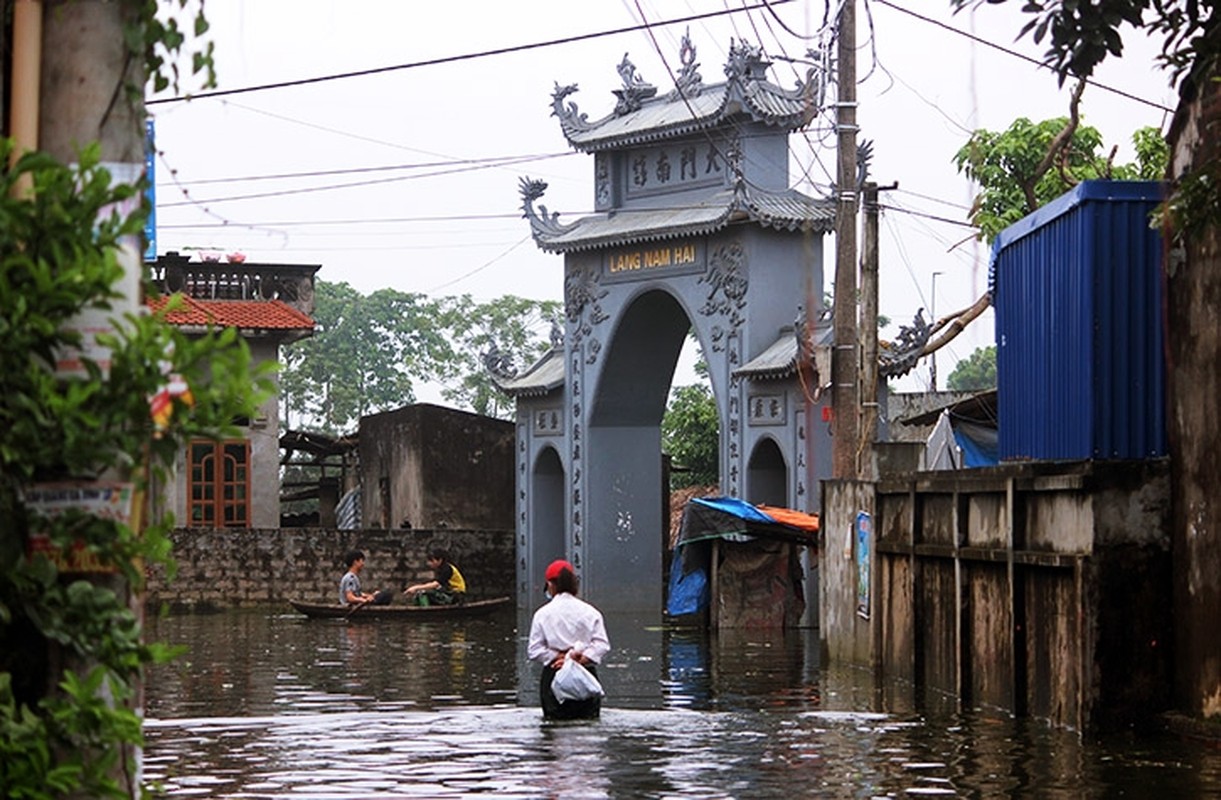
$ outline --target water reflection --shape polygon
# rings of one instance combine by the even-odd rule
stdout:
[[[146,773],[174,797],[312,798],[451,797],[490,795],[501,797],[892,797],[924,794],[967,797],[1198,797],[1221,793],[1221,754],[1172,739],[1089,740],[1033,722],[974,712],[957,713],[942,699],[918,698],[910,687],[892,686],[878,692],[863,670],[820,670],[816,632],[773,634],[664,629],[651,620],[607,619],[615,649],[600,673],[609,695],[601,719],[591,723],[543,723],[537,704],[537,667],[524,661],[524,618],[511,611],[484,619],[415,623],[311,621],[294,614],[246,612],[166,618],[153,623],[152,637],[189,646],[188,656],[149,674]]]

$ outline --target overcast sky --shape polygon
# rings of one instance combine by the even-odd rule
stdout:
[[[642,77],[664,91],[673,86],[682,34],[689,29],[705,84],[720,82],[731,39],[760,46],[773,61],[773,82],[792,88],[807,67],[796,63],[818,41],[825,8],[822,0],[798,0],[745,11],[759,0],[596,0],[586,2],[471,0],[430,3],[389,0],[206,0],[220,91],[305,81],[297,85],[150,105],[157,132],[158,251],[244,253],[251,262],[322,264],[319,279],[346,282],[365,293],[384,287],[433,295],[469,294],[482,301],[506,294],[562,300],[562,257],[539,252],[521,215],[517,180],[523,175],[549,182],[542,203],[568,221],[592,211],[593,157],[571,152],[549,107],[554,82],[580,85],[569,99],[593,120],[611,112],[620,80],[615,68],[626,52]],[[895,321],[882,335],[891,336],[922,307],[942,313],[970,305],[986,288],[988,249],[970,242],[965,219],[973,192],[951,161],[974,128],[1002,130],[1018,117],[1040,120],[1067,114],[1068,90],[1017,54],[1038,60],[1040,48],[1016,35],[1025,21],[1020,0],[952,16],[948,0],[857,0],[860,138],[874,141],[873,180],[900,188],[884,194],[880,249],[880,312]],[[1133,160],[1130,133],[1142,125],[1165,129],[1175,97],[1153,62],[1157,43],[1130,35],[1124,58],[1104,67],[1084,96],[1084,122],[1101,130],[1106,146],[1119,145],[1119,161]],[[791,185],[814,196],[826,194],[837,163],[831,117],[819,116],[807,131],[791,136]],[[993,341],[993,318],[989,312],[937,358],[941,387],[956,360]],[[898,386],[912,392],[928,387],[927,363]],[[656,23],[731,9],[737,13],[665,26]],[[833,272],[833,238],[824,243],[828,279]],[[375,73],[331,80],[314,80],[363,70]],[[200,93],[198,80],[184,78],[184,88]]]

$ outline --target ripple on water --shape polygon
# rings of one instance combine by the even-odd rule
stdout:
[[[709,638],[692,632],[669,634],[608,619],[615,648],[600,674],[609,692],[601,720],[587,723],[544,724],[537,708],[537,669],[524,660],[521,621],[511,617],[451,625],[310,624],[295,615],[234,614],[159,620],[161,640],[190,646],[189,658],[152,669],[147,685],[145,773],[172,797],[261,798],[435,798],[489,796],[500,798],[588,798],[891,797],[933,795],[992,797],[1200,796],[1221,793],[1221,754],[1175,741],[1101,743],[1001,716],[928,710],[907,689],[890,687],[883,703],[866,672],[824,671],[818,665],[817,632],[778,634],[763,647],[758,636]]]

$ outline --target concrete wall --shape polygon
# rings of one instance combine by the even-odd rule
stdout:
[[[1221,505],[1218,501],[1218,487],[1221,483],[1221,420],[1217,399],[1221,394],[1221,328],[1218,324],[1221,290],[1221,229],[1208,201],[1190,201],[1193,196],[1209,197],[1216,159],[1221,158],[1221,139],[1215,134],[1221,121],[1221,72],[1215,64],[1188,81],[1167,138],[1172,150],[1170,176],[1181,193],[1188,187],[1197,187],[1195,192],[1186,192],[1179,223],[1182,234],[1168,249],[1165,263],[1168,382],[1167,426],[1174,481],[1174,609],[1177,622],[1175,688],[1177,708],[1194,717],[1221,720],[1221,646],[1217,618],[1221,603]],[[1208,47],[1215,47],[1221,33],[1212,28],[1208,34]],[[1187,177],[1194,171],[1204,179],[1194,181]]]
[[[872,666],[881,677],[902,679],[923,690],[945,694],[970,707],[993,707],[1078,729],[1114,726],[1148,718],[1168,708],[1173,617],[1167,599],[1171,594],[1169,471],[1166,461],[1148,462],[1084,462],[1011,465],[987,469],[922,474],[873,484],[843,481],[825,483],[822,564],[823,637],[829,658]],[[847,536],[858,511],[875,508],[871,541],[871,614],[868,621],[855,614],[858,572],[854,545]]]
[[[514,424],[505,421],[429,404],[418,404],[360,419],[360,481],[362,488],[362,518],[365,528],[512,528],[514,524]]]
[[[364,550],[367,562],[361,576],[363,589],[397,588],[432,576],[426,562],[427,549],[435,545],[446,548],[466,580],[471,597],[513,595],[513,534],[511,530],[337,530],[310,528],[306,529],[177,529],[171,534],[179,573],[168,585],[161,570],[150,570],[147,597],[149,605],[202,610],[240,606],[281,605],[292,599],[320,602],[338,602],[338,582],[346,570],[342,557],[351,548]]]

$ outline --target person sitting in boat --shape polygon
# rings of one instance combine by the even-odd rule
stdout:
[[[465,580],[455,565],[450,560],[447,551],[441,548],[434,548],[427,554],[427,562],[434,574],[433,580],[409,586],[404,589],[404,593],[411,597],[417,605],[454,605],[465,601],[466,586]]]
[[[349,606],[370,604],[379,605],[389,605],[394,593],[390,590],[382,590],[372,593],[362,592],[359,575],[365,563],[365,554],[359,550],[351,550],[346,554],[345,559],[347,570],[340,582],[339,590],[340,604]]]

